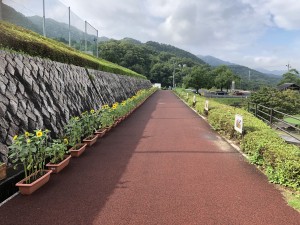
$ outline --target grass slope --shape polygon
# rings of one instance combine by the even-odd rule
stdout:
[[[0,48],[4,49],[8,49],[19,52],[34,56],[51,59],[51,60],[69,64],[73,64],[78,66],[91,68],[103,71],[124,75],[145,79],[146,77],[126,68],[125,68],[102,59],[97,58],[91,55],[86,54],[69,47],[64,44],[48,38],[46,38],[34,32],[6,22],[0,20]]]

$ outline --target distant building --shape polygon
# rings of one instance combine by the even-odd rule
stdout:
[[[161,83],[155,83],[154,82],[153,87],[157,87],[157,88],[161,89]]]
[[[280,91],[289,90],[293,90],[300,91],[300,86],[296,84],[292,83],[285,83],[283,84],[278,86],[277,89]]]

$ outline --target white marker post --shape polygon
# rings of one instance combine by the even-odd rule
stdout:
[[[207,99],[205,102],[205,106],[204,107],[205,111],[207,111],[208,113],[209,109],[209,101]]]

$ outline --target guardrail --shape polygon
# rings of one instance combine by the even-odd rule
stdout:
[[[293,123],[290,123],[284,120],[284,118],[291,118],[299,122],[300,125],[300,119],[292,115],[287,114],[279,111],[272,108],[268,107],[258,104],[252,103],[248,103],[248,111],[255,115],[258,118],[269,124],[272,128],[278,129],[287,134],[293,138],[299,141],[300,141],[300,135],[296,136],[295,134],[296,132],[300,134],[300,127],[299,127]],[[283,127],[294,129],[294,133],[290,132]]]

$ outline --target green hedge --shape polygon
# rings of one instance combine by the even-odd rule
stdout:
[[[131,76],[144,79],[148,79],[146,77],[128,69],[102,59],[97,58],[91,55],[86,54],[76,50],[60,42],[42,36],[36,33],[18,26],[5,22],[0,20],[0,48],[7,49],[26,54],[33,56],[36,56],[44,58],[48,58],[54,61],[90,68],[123,75]]]
[[[221,104],[209,98],[209,106],[208,121],[215,130],[228,138],[237,140],[241,145],[242,151],[248,155],[250,162],[263,168],[270,181],[271,182],[280,184],[294,189],[295,190],[300,190],[300,151],[299,147],[286,143],[278,134],[262,121],[257,118],[250,113],[242,109]],[[243,136],[234,131],[234,119],[236,114],[242,115],[245,133]],[[194,94],[190,93],[188,99],[185,91],[182,89],[176,89],[175,93],[186,102],[189,106],[193,107],[193,98]],[[204,110],[205,98],[197,95],[196,100],[196,104],[193,108],[200,114],[204,115]]]

